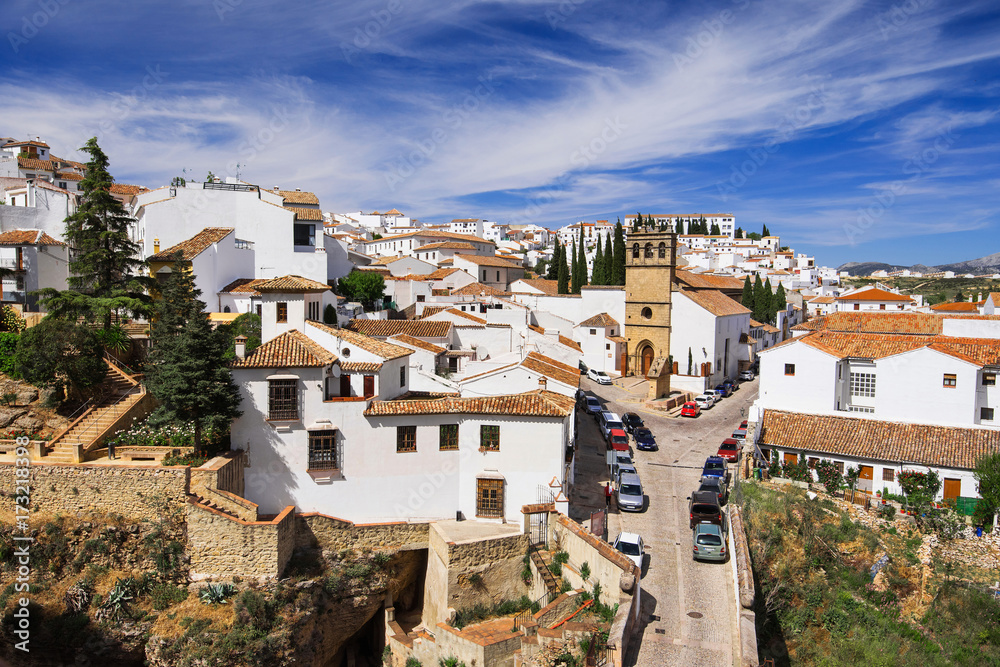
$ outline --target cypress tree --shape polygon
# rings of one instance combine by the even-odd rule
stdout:
[[[678,217],[675,223],[675,234],[682,235],[684,231],[682,219]]]
[[[767,315],[768,305],[770,301],[770,295],[764,293],[764,286],[758,273],[754,285],[754,299],[753,318],[758,321],[767,323]]]
[[[239,409],[240,397],[225,361],[226,338],[224,332],[212,328],[188,265],[178,261],[163,286],[160,300],[156,303],[156,316],[151,329],[153,348],[147,368],[146,385],[161,404],[152,417],[154,423],[189,421],[194,423],[194,444],[196,451],[201,450],[202,430],[207,423],[222,428],[241,414]]]
[[[613,277],[612,285],[625,285],[625,244],[623,227],[619,221],[615,229],[614,246],[613,244],[614,252]]]
[[[721,231],[717,223],[712,223],[711,229],[710,230],[710,234],[714,236],[716,236],[721,235]]]
[[[557,290],[558,294],[569,294],[569,269],[567,261],[565,246],[563,246],[561,251],[558,272],[558,281]]]
[[[785,292],[783,286],[780,282],[774,294],[772,305],[772,310],[775,314],[778,312],[784,311],[787,306],[787,302]]]
[[[576,294],[580,293],[581,284],[580,277],[581,271],[579,258],[575,238],[572,243],[571,260],[572,265],[571,274],[571,293]]]
[[[600,239],[597,240],[592,277],[591,281],[593,285],[605,285],[603,274],[604,270],[604,256]]]
[[[612,285],[613,277],[613,260],[612,235],[608,234],[605,239],[604,257],[603,280],[603,285]]]
[[[693,357],[691,348],[689,346],[687,375],[689,376],[693,375]]]
[[[580,287],[588,285],[588,268],[586,252],[586,247],[584,237],[584,231],[581,225],[579,253],[580,275]],[[576,293],[580,293],[578,289]]]
[[[134,220],[119,201],[109,192],[114,180],[108,170],[109,160],[98,144],[95,136],[80,149],[90,155],[80,187],[82,200],[76,212],[66,218],[65,238],[73,251],[69,263],[68,290],[60,292],[52,288],[40,290],[39,295],[46,309],[56,317],[76,318],[82,316],[91,321],[100,322],[106,333],[111,327],[112,314],[121,311],[137,316],[149,314],[151,301],[145,291],[153,285],[151,279],[136,275],[145,262],[137,258],[142,248],[130,239],[129,226]]]
[[[547,273],[545,277],[550,280],[554,280],[558,279],[559,266],[561,259],[561,247],[557,236],[556,238],[551,261],[548,267]]]
[[[763,226],[762,233],[762,237],[766,237],[771,235],[765,223]]]
[[[741,301],[741,305],[749,309],[753,312],[754,310],[754,291],[748,274],[745,279]]]
[[[744,237],[744,232],[741,227],[737,227],[736,231],[735,232],[735,238],[739,239],[743,239]]]

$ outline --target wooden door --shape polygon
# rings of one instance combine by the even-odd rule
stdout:
[[[786,452],[783,456],[783,463],[787,465],[793,465],[797,464],[798,460],[798,455],[794,453],[790,453]]]
[[[861,465],[859,468],[859,479],[857,489],[871,493],[872,489],[873,472],[874,470],[873,466]]]
[[[956,499],[960,496],[961,490],[961,479],[945,478],[943,486],[944,492],[944,499]]]
[[[641,359],[641,375],[645,377],[652,365],[654,352],[651,346],[648,346],[643,349]]]
[[[375,376],[371,375],[364,375],[364,397],[369,398],[375,395]]]
[[[339,395],[342,397],[349,397],[351,394],[350,376],[346,374],[342,374],[340,378],[340,391]]]

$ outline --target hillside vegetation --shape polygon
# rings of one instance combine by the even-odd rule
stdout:
[[[963,300],[968,301],[970,297],[976,298],[980,293],[984,299],[989,292],[1000,292],[1000,281],[988,278],[885,278],[881,279],[859,278],[848,278],[843,281],[846,286],[857,287],[878,283],[899,289],[902,294],[916,294],[923,295],[928,303],[935,304],[955,301],[959,292],[963,296]]]
[[[810,500],[802,489],[774,489],[762,484],[744,484],[743,488],[746,527],[757,583],[757,630],[761,662],[771,657],[776,665],[875,666],[1000,665],[1000,599],[990,596],[986,584],[1000,578],[1000,564],[987,562],[981,567],[957,564],[933,549],[935,540],[918,532],[911,524],[873,522],[876,528],[868,528],[829,499]],[[871,574],[872,566],[884,555],[889,558],[876,577]]]

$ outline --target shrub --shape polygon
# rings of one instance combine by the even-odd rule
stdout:
[[[837,467],[836,464],[829,460],[823,459],[816,464],[815,469],[819,480],[824,486],[827,492],[832,495],[843,486],[843,475]]]
[[[234,606],[239,622],[249,625],[255,629],[265,633],[270,631],[276,621],[276,603],[267,599],[263,594],[250,590],[246,590],[238,597]]]
[[[187,589],[183,587],[164,583],[153,586],[151,596],[153,607],[157,610],[162,610],[166,609],[174,604],[182,602],[187,599],[189,593]]]
[[[896,509],[895,505],[887,504],[883,504],[878,507],[877,512],[878,516],[888,521],[892,521],[895,519]]]
[[[568,564],[569,557],[568,553],[564,551],[559,551],[554,554],[553,560],[558,563],[562,565]]]
[[[585,561],[581,566],[580,571],[580,575],[582,579],[587,580],[590,578],[591,574],[589,563]]]
[[[225,604],[230,597],[235,594],[236,590],[232,585],[224,583],[213,583],[202,588],[199,596],[202,602],[206,604]]]
[[[551,573],[556,577],[560,577],[562,572],[562,565],[558,562],[552,562],[548,567]]]

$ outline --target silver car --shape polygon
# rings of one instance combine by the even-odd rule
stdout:
[[[725,533],[722,526],[710,523],[697,523],[693,529],[693,560],[709,560],[721,562],[725,562],[727,555]]]
[[[644,507],[644,495],[640,479],[637,474],[622,472],[619,477],[619,482],[617,492],[617,503],[620,510],[640,512]]]

